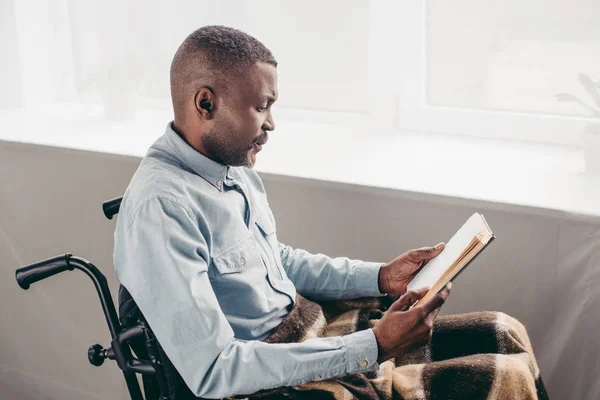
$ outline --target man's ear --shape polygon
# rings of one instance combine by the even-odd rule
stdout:
[[[197,90],[194,97],[194,104],[196,110],[202,118],[207,120],[213,118],[216,106],[216,97],[213,90],[209,87],[204,86]]]

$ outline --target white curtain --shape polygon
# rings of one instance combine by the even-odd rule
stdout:
[[[194,30],[214,15],[214,7],[207,1],[185,2],[188,23],[178,24],[173,14],[180,11],[163,2],[134,0],[123,1],[113,0],[2,0],[0,20],[4,32],[0,39],[0,49],[6,55],[1,78],[4,89],[0,95],[0,106],[3,110],[18,108],[29,111],[67,105],[71,107],[67,113],[76,118],[77,113],[101,109],[107,119],[131,119],[140,105],[147,106],[157,101],[162,105],[169,98],[168,75],[169,63],[178,45],[191,30],[190,24],[195,18]]]

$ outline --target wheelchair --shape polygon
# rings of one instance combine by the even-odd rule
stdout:
[[[105,277],[96,266],[84,259],[67,253],[30,264],[17,269],[15,275],[18,285],[26,291],[32,284],[65,271],[77,269],[82,271],[90,277],[98,294],[112,340],[109,346],[105,348],[98,344],[91,345],[88,350],[88,361],[95,366],[101,366],[106,359],[114,360],[123,372],[131,400],[179,400],[198,399],[189,389],[160,346],[139,308],[124,286],[120,286],[118,295],[119,313],[118,317]],[[102,207],[105,216],[110,219],[119,212],[122,196],[103,202]],[[144,390],[143,397],[136,374],[141,374]]]

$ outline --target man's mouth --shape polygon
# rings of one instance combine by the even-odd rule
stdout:
[[[263,145],[267,143],[268,139],[268,136],[264,136],[258,139],[253,142],[253,147],[256,149],[261,150]]]

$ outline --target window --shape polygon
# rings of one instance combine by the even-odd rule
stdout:
[[[577,78],[579,73],[586,73],[599,84],[600,78],[600,25],[597,20],[600,10],[600,3],[594,0],[576,0],[569,2],[557,0],[455,0],[451,2],[440,0],[429,0],[420,2],[402,2],[398,23],[403,28],[398,46],[407,62],[402,64],[398,111],[399,128],[404,130],[452,133],[572,145],[579,145],[579,134],[595,117],[587,108],[574,102],[560,102],[555,96],[561,93],[573,94],[593,105],[593,101]]]
[[[182,0],[170,3],[160,0],[28,0],[11,0],[0,3],[0,20],[4,34],[0,36],[0,48],[5,59],[0,76],[0,119],[20,122],[26,113],[39,113],[48,121],[56,120],[56,129],[64,129],[65,122],[73,127],[135,119],[137,125],[143,118],[170,119],[169,68],[172,56],[186,35],[202,25],[221,24],[236,27],[255,36],[271,49],[278,60],[280,99],[273,110],[278,121],[321,124],[366,133],[432,132],[579,145],[579,133],[596,118],[581,104],[557,101],[555,94],[567,93],[593,103],[576,78],[580,72],[600,81],[600,3],[596,0],[527,0],[420,0],[416,1],[378,0],[305,0],[301,2],[226,0]]]

